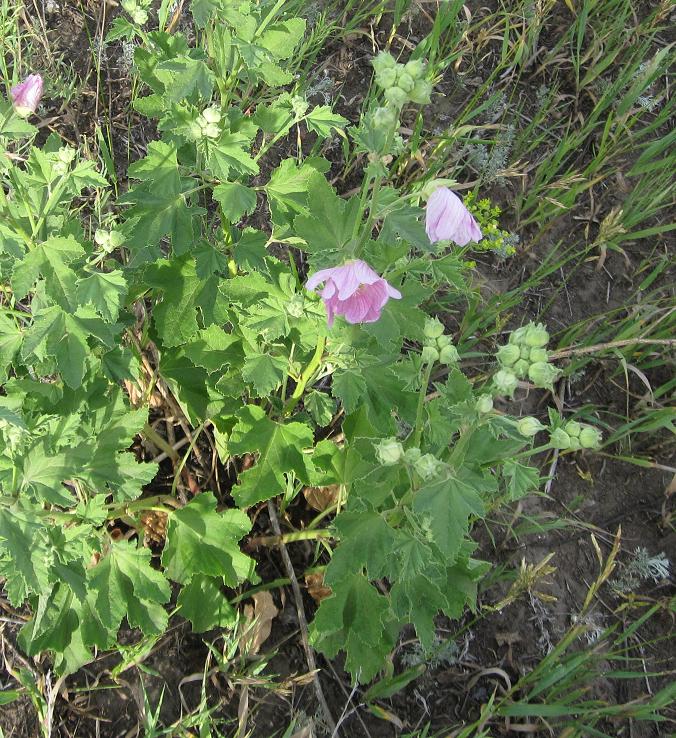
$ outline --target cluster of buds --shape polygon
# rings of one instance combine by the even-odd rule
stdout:
[[[134,23],[139,26],[143,26],[148,20],[148,11],[145,3],[141,3],[136,0],[122,0],[121,6],[129,15]]]
[[[408,101],[420,104],[429,104],[432,88],[431,83],[424,78],[426,63],[418,59],[409,61],[405,64],[398,64],[389,52],[381,52],[371,61],[375,71],[375,81],[383,89],[386,101],[397,109],[402,108]]]
[[[393,466],[402,462],[418,475],[425,482],[438,476],[446,467],[445,463],[432,454],[425,454],[418,448],[409,448],[405,450],[401,442],[394,438],[383,438],[375,447],[377,461],[384,466]]]
[[[516,425],[518,432],[525,437],[531,438],[543,430],[549,430],[551,447],[561,450],[569,450],[576,451],[582,449],[594,449],[599,448],[602,438],[601,432],[592,426],[574,421],[568,421],[561,426],[549,429],[536,418],[530,416],[519,419]]]
[[[414,471],[418,474],[423,481],[427,481],[440,475],[447,466],[432,454],[423,454],[419,448],[414,447],[406,450],[404,454],[404,462]]]
[[[437,318],[427,318],[424,329],[424,342],[421,354],[421,357],[424,362],[430,364],[437,362],[446,365],[456,363],[459,359],[459,354],[450,337],[444,334],[444,326]]]
[[[568,421],[562,426],[552,431],[550,438],[550,442],[553,447],[562,450],[570,450],[574,451],[582,449],[595,449],[600,447],[602,436],[601,432],[595,427],[575,421]]]
[[[404,450],[402,443],[395,438],[385,438],[375,445],[376,457],[379,463],[384,466],[392,466],[403,462],[425,482],[436,477],[446,468],[445,464],[430,453],[423,454],[419,448],[415,447]]]
[[[553,382],[559,375],[559,370],[549,363],[549,357],[546,347],[549,340],[549,334],[543,325],[531,323],[512,332],[509,339],[509,343],[501,347],[497,353],[497,358],[501,368],[494,377],[494,383],[498,392],[511,397],[518,384],[518,379],[527,377],[535,386],[549,389],[553,389]]]
[[[110,253],[124,244],[124,237],[121,232],[114,230],[97,229],[95,232],[94,239],[95,243],[100,247],[103,252]]]
[[[191,131],[195,139],[207,138],[212,139],[216,139],[220,137],[221,133],[220,123],[221,119],[221,112],[215,107],[208,107],[200,114],[192,124]]]

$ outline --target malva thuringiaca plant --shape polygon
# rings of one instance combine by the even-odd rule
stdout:
[[[473,558],[472,524],[493,508],[538,489],[539,474],[527,458],[544,448],[592,448],[600,442],[596,429],[552,415],[548,429],[535,418],[516,419],[494,409],[495,398],[510,398],[520,385],[550,388],[560,372],[548,361],[546,329],[533,323],[518,329],[498,352],[494,369],[472,383],[461,370],[462,350],[427,307],[438,289],[466,294],[464,257],[482,231],[446,181],[434,182],[415,192],[399,192],[387,167],[408,144],[400,132],[400,114],[409,105],[426,105],[433,90],[423,58],[400,64],[387,52],[374,57],[376,101],[354,126],[326,105],[311,106],[287,65],[305,32],[305,20],[280,13],[281,3],[193,3],[193,23],[211,39],[206,48],[191,47],[182,33],[145,30],[146,4],[125,2],[111,34],[136,40],[135,67],[144,87],[135,109],[157,122],[158,137],[128,170],[129,188],[115,201],[106,176],[52,133],[40,147],[29,119],[39,100],[43,83],[33,74],[0,105],[0,383],[0,573],[9,602],[32,612],[19,637],[26,654],[50,653],[56,672],[69,674],[115,643],[123,622],[153,638],[167,629],[170,599],[197,632],[235,624],[233,591],[260,582],[254,561],[241,548],[261,503],[280,497],[286,510],[306,486],[339,489],[333,507],[308,523],[303,537],[335,541],[315,562],[332,594],[320,603],[310,630],[313,646],[331,658],[342,650],[354,679],[367,683],[385,667],[403,626],[412,623],[424,648],[432,647],[438,613],[456,618],[475,603],[477,583],[489,565]],[[151,423],[149,397],[160,383],[190,441],[188,455],[208,436],[224,465],[238,476],[180,488],[185,462]],[[358,195],[341,198],[328,182],[324,146],[338,135],[367,163]],[[172,488],[152,487],[159,463],[138,461],[139,437],[167,452],[175,467]],[[276,147],[292,130],[308,132],[312,151],[279,160]],[[143,537],[148,512],[163,518],[166,530],[158,549]],[[538,433],[549,434],[541,446],[532,447]]]

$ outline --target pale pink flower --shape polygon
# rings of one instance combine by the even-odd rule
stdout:
[[[431,243],[448,240],[453,241],[460,246],[464,246],[471,241],[478,242],[482,237],[481,231],[474,218],[458,196],[446,187],[440,187],[429,197],[426,210],[426,231]]]
[[[323,281],[324,286],[320,294],[326,307],[329,328],[333,325],[335,315],[343,315],[349,324],[376,322],[380,317],[382,309],[390,298],[401,299],[402,294],[380,276],[363,260],[352,260],[340,266],[321,270],[310,277],[306,285],[307,289],[314,290]]]
[[[42,96],[43,86],[43,81],[40,75],[35,74],[31,74],[22,82],[11,88],[10,92],[16,113],[22,117],[26,117],[35,112]]]

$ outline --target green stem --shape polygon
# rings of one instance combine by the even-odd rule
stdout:
[[[335,534],[326,529],[319,529],[315,530],[306,530],[290,532],[282,535],[262,536],[253,538],[248,541],[249,546],[263,546],[272,547],[294,542],[309,540],[327,539],[335,537]]]
[[[412,447],[419,447],[422,435],[423,425],[422,419],[425,401],[433,367],[433,362],[428,362],[425,369],[420,389],[416,414],[415,428],[412,441]]]
[[[141,499],[121,505],[111,506],[107,516],[107,520],[113,520],[123,515],[127,515],[138,511],[152,510],[169,513],[173,512],[178,502],[175,497],[168,495],[158,495]]]
[[[62,195],[69,178],[69,172],[63,175],[54,189],[50,194],[37,222],[38,223],[32,224],[32,238],[39,236],[39,233],[47,218]]]
[[[288,364],[289,370],[285,373],[282,384],[281,393],[281,399],[283,403],[286,403],[286,395],[289,376],[289,371],[291,368],[293,360],[293,356],[295,352],[295,342],[292,342],[289,357]]]
[[[278,140],[279,140],[289,132],[286,130],[286,126],[291,120],[291,126],[300,122],[305,118],[296,119],[291,115],[283,124],[280,131],[269,141],[263,145],[256,155],[253,158],[256,163]]]
[[[174,496],[177,488],[178,480],[189,457],[202,431],[203,431],[208,420],[206,420],[200,424],[194,432],[190,443],[186,452],[176,470],[171,490],[171,496]]]
[[[375,177],[371,194],[371,202],[369,208],[369,214],[360,239],[356,249],[355,255],[358,255],[362,248],[371,237],[372,232],[375,219],[376,201],[382,185],[382,175],[377,175]]]
[[[176,450],[148,423],[146,423],[142,431],[146,438],[163,451],[171,458],[173,462],[178,463],[180,460],[180,456]]]
[[[549,450],[553,450],[552,444],[548,443],[538,447],[532,448],[518,454],[512,458],[515,460],[528,457]]]
[[[258,27],[254,34],[254,39],[260,37],[285,3],[287,0],[277,0],[275,5],[268,14]]]
[[[290,584],[291,580],[287,578],[279,578],[251,588],[250,588],[228,601],[231,605],[235,605],[244,600],[249,598],[254,594],[263,591],[267,591],[283,587]]]
[[[316,348],[312,358],[301,375],[292,396],[286,404],[282,413],[283,417],[287,417],[294,409],[302,396],[308,382],[320,365],[322,358],[326,340],[324,336],[319,336],[317,340]]]

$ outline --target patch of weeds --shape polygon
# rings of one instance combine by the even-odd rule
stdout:
[[[629,562],[625,564],[620,562],[618,575],[611,581],[612,588],[620,593],[636,592],[643,583],[651,579],[656,584],[669,578],[671,570],[671,563],[663,552],[651,556],[646,548],[640,546],[635,549]]]

